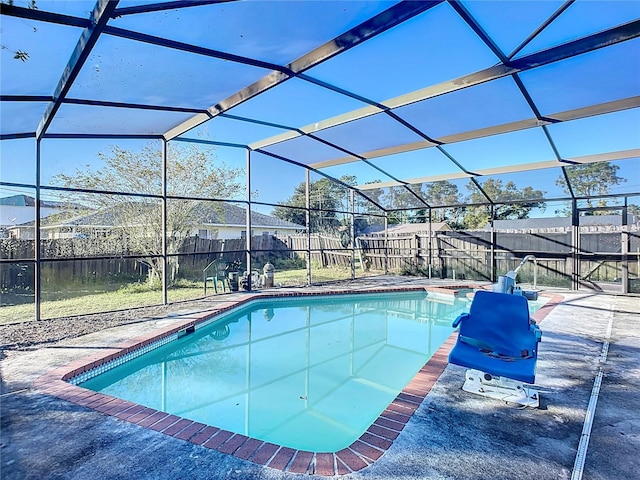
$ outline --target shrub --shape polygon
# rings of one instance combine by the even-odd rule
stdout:
[[[306,259],[297,256],[292,258],[276,258],[271,262],[276,270],[289,270],[306,268]]]
[[[403,265],[399,273],[400,275],[405,276],[428,276],[428,271],[427,267],[417,266],[419,265],[412,264],[406,263],[408,264]]]
[[[128,294],[141,293],[153,291],[158,291],[162,289],[162,285],[160,281],[155,280],[152,282],[137,282],[124,285],[121,285],[117,292]]]

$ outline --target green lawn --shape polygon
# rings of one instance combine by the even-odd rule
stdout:
[[[60,291],[43,293],[43,299],[41,303],[41,318],[45,319],[126,309],[154,305],[162,304],[162,293],[158,290],[150,290],[139,284],[132,284],[113,291],[99,291],[68,287]],[[33,320],[34,314],[33,296],[15,300],[8,295],[3,295],[3,302],[8,304],[0,307],[0,324],[12,323]],[[171,288],[168,292],[168,299],[171,303],[203,297],[203,290],[201,282],[188,282],[182,281],[179,288]],[[275,272],[275,285],[290,286],[306,285],[307,273],[305,268],[296,270],[280,271]],[[322,269],[314,268],[312,273],[314,282],[322,282],[350,278],[350,271],[345,269],[327,268]],[[213,289],[208,289],[207,294],[213,294]]]

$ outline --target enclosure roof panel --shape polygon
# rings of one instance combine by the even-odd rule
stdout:
[[[497,63],[498,59],[448,3],[442,3],[427,11],[307,71],[308,75],[378,102],[430,85],[435,84],[481,70]]]
[[[291,2],[274,1],[250,2],[222,2],[198,7],[155,11],[122,16],[113,20],[114,26],[241,56],[281,65],[288,65],[298,58],[324,44],[398,2],[394,1],[370,2],[355,2],[350,0],[330,1],[313,0],[306,1],[304,7],[293,7]]]
[[[1,74],[0,95],[23,95],[52,97],[61,75],[77,42],[82,30],[77,27],[32,20],[27,21],[16,17],[8,17],[4,15],[0,17],[2,32],[2,49],[0,57],[0,68]],[[55,44],[59,47],[54,50],[50,49],[50,44]]]
[[[607,0],[550,1],[482,0],[364,1],[268,0],[143,2],[138,0],[58,1],[38,0],[34,9],[27,0],[17,0],[1,6],[2,49],[0,53],[0,141],[9,143],[27,139],[166,139],[248,150],[250,156],[306,167],[331,178],[349,178],[354,188],[388,210],[452,204],[470,195],[490,203],[502,201],[481,186],[512,183],[525,200],[640,194],[637,177],[640,137],[640,2]],[[605,191],[583,190],[575,183],[582,165],[602,164],[620,178]],[[18,163],[2,160],[3,179],[24,179]],[[283,183],[299,184],[298,176]]]

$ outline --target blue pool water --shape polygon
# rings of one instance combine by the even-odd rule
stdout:
[[[258,439],[297,449],[318,452],[334,452],[346,447],[362,435],[453,331],[451,324],[458,314],[468,309],[469,301],[445,295],[418,293],[366,294],[260,300],[230,312],[189,334],[84,382],[81,386],[169,413]]]

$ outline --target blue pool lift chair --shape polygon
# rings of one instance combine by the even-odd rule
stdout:
[[[530,318],[527,299],[523,296],[485,291],[477,291],[474,296],[469,313],[464,313],[457,317],[452,326],[459,328],[457,341],[449,355],[449,362],[467,368],[463,390],[481,395],[527,406],[539,407],[539,393],[530,386],[535,383],[535,371],[537,359],[537,347],[542,334],[539,328]]]

